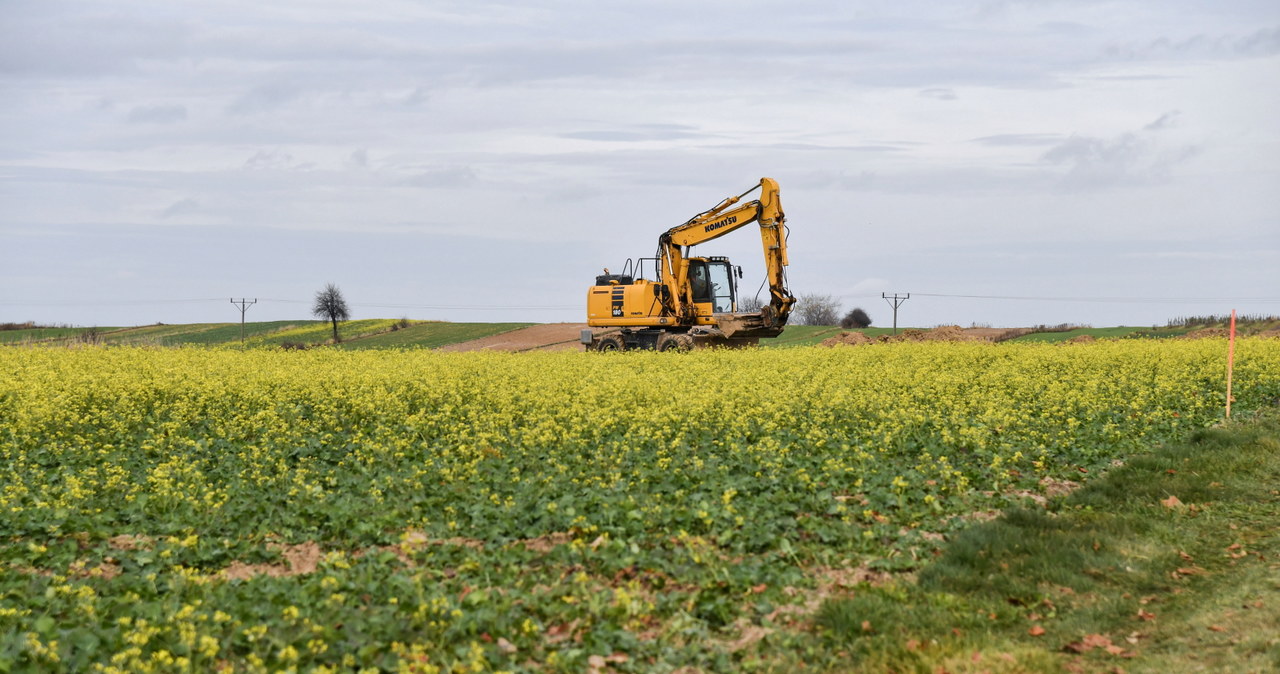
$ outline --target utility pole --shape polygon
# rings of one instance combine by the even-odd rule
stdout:
[[[238,301],[230,297],[230,301],[233,305],[237,305],[240,310],[242,318],[241,323],[241,340],[243,345],[245,338],[244,332],[245,322],[245,313],[248,307],[256,303],[257,299],[249,301],[244,298]]]
[[[882,293],[882,297],[892,306],[894,314],[893,323],[893,334],[897,335],[897,315],[899,307],[910,297],[909,293],[902,295],[895,293],[891,296],[886,293]]]

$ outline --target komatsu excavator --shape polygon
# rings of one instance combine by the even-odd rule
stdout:
[[[786,286],[785,268],[788,264],[786,245],[787,233],[776,180],[767,177],[742,194],[728,199],[661,234],[655,258],[628,259],[621,274],[613,274],[606,268],[587,293],[588,325],[598,329],[582,329],[581,341],[589,351],[619,351],[631,349],[684,350],[707,346],[747,346],[756,344],[761,337],[775,337],[782,332],[795,300]],[[741,267],[734,267],[726,257],[691,257],[691,247],[719,238],[751,223],[757,223],[761,234],[770,299],[758,312],[738,312],[737,280],[742,277]],[[759,198],[735,207],[739,200],[759,188]]]

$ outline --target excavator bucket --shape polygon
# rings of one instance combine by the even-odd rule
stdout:
[[[775,337],[781,334],[784,326],[771,324],[767,311],[752,313],[735,313],[715,314],[716,325],[726,338],[733,339]]]

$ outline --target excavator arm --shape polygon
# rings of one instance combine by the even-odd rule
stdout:
[[[748,324],[780,329],[785,323],[795,300],[786,287],[784,269],[788,264],[786,245],[785,216],[781,208],[778,183],[767,176],[756,186],[737,196],[726,198],[716,206],[667,231],[659,239],[659,254],[666,279],[685,279],[687,248],[716,239],[754,222],[759,224],[771,301],[758,316],[748,315],[752,320],[745,321],[724,317],[721,321],[727,334],[743,329]],[[686,287],[673,287],[674,314],[693,312],[691,290]],[[761,190],[759,199],[734,207],[742,198],[757,189]]]

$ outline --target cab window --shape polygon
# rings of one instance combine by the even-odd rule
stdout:
[[[711,293],[711,285],[708,278],[708,266],[705,261],[697,260],[692,260],[690,264],[689,272],[690,284],[694,302],[708,302],[712,300]]]
[[[728,264],[723,262],[716,262],[708,265],[710,288],[710,295],[709,300],[713,302],[713,313],[728,313],[733,311],[733,284],[732,273]]]

